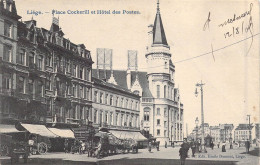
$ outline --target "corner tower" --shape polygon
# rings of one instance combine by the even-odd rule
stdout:
[[[147,27],[149,28],[148,35],[148,42],[147,51],[145,57],[146,57],[147,65],[148,70],[147,75],[149,83],[149,88],[152,89],[153,96],[159,98],[164,96],[164,94],[159,94],[157,89],[154,89],[158,87],[153,85],[158,81],[159,82],[160,82],[164,81],[165,85],[172,84],[174,88],[174,78],[175,68],[172,62],[171,58],[170,47],[167,42],[166,36],[163,25],[161,17],[159,4],[159,0],[157,2],[157,11],[156,16],[154,22],[154,24]],[[163,90],[165,89],[161,90],[159,91],[165,91]]]

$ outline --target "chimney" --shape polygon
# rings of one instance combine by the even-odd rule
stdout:
[[[131,88],[131,72],[129,68],[127,71],[126,78],[128,90],[129,89]]]

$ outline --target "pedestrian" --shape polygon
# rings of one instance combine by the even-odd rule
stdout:
[[[246,142],[245,141],[246,153],[249,153],[250,146],[250,142],[248,138]]]
[[[69,146],[68,139],[65,139],[64,145],[64,149],[65,153],[69,153]]]
[[[195,157],[196,146],[194,141],[193,139],[190,145],[192,150],[192,157]]]
[[[230,149],[233,149],[233,145],[231,141],[230,144]]]
[[[160,141],[157,141],[156,143],[157,151],[159,151],[159,149]]]
[[[187,157],[187,153],[185,149],[183,144],[182,144],[180,149],[179,149],[180,163],[181,161],[180,165],[185,165],[185,161]]]
[[[165,140],[165,148],[167,148],[167,142]]]
[[[148,147],[148,151],[151,153],[152,148],[151,143],[152,142],[149,142]]]
[[[187,141],[187,138],[184,138],[183,144],[182,144],[185,151],[186,151],[187,155],[188,158],[188,151],[190,147],[190,146]]]
[[[219,149],[220,143],[219,141],[217,145],[218,147]]]
[[[174,148],[174,140],[172,143],[172,147]]]
[[[214,145],[213,141],[212,140],[210,144],[210,145],[213,151]]]
[[[225,146],[226,144],[223,140],[222,147],[222,152],[226,152]]]

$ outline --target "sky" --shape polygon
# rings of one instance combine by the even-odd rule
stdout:
[[[259,73],[260,69],[259,64],[259,1],[240,0],[232,1],[197,0],[193,1],[175,0],[160,0],[160,8],[161,16],[168,43],[171,48],[172,60],[176,68],[175,79],[176,85],[180,90],[180,98],[184,105],[184,122],[187,123],[189,133],[195,125],[195,120],[197,116],[201,122],[201,108],[200,95],[196,98],[194,94],[196,86],[194,85],[202,80],[205,84],[203,88],[203,97],[205,117],[204,121],[212,125],[217,125],[220,123],[231,123],[235,124],[248,122],[246,115],[251,115],[251,122],[255,123],[259,121]],[[156,13],[156,0],[127,0],[123,1],[115,0],[76,0],[16,0],[16,5],[18,13],[22,17],[22,21],[30,20],[33,17],[37,22],[38,27],[50,28],[52,20],[52,10],[62,11],[73,10],[89,10],[90,14],[55,14],[55,17],[59,17],[59,24],[65,34],[65,38],[69,38],[74,43],[78,44],[83,43],[91,53],[93,61],[96,62],[96,48],[108,48],[113,49],[113,69],[127,70],[127,50],[138,50],[138,68],[143,71],[147,70],[145,55],[148,38],[147,33],[149,24],[153,24]],[[110,10],[111,14],[91,14],[91,11],[98,10]],[[122,10],[131,11],[139,11],[141,14],[122,14]],[[230,19],[233,19],[235,14],[237,19],[223,26],[219,25]],[[36,15],[28,14],[32,11],[40,11],[44,14]],[[112,14],[112,10],[121,11],[121,14]],[[96,63],[94,63],[92,68],[96,68]],[[244,16],[239,19],[237,16]]]

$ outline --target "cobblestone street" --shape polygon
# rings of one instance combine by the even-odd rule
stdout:
[[[152,153],[150,153],[145,149],[139,150],[139,154],[119,154],[106,157],[101,159],[91,158],[84,154],[82,155],[76,154],[54,153],[50,153],[43,155],[33,155],[29,157],[28,164],[41,164],[49,162],[49,164],[97,164],[101,165],[106,164],[112,164],[116,165],[125,164],[123,165],[130,164],[138,165],[151,164],[179,164],[179,156],[178,152],[180,147],[174,148],[161,148],[160,151],[152,150]],[[227,152],[221,152],[220,148],[216,148],[212,150],[208,148],[207,153],[203,153],[197,154],[195,158],[191,158],[191,150],[189,150],[189,157],[186,161],[186,165],[192,165],[192,164],[196,165],[211,164],[220,164],[220,165],[224,164],[251,165],[259,165],[259,157],[249,154],[245,154],[245,149],[243,148],[227,149]],[[1,158],[1,164],[11,164],[9,158]],[[21,159],[19,164],[23,164]],[[250,154],[251,153],[256,153],[251,150]]]

